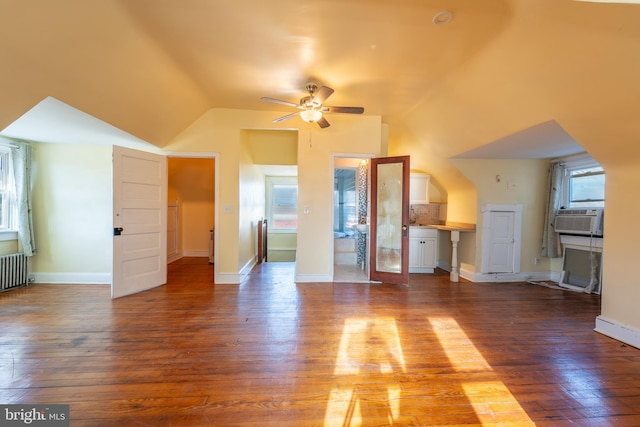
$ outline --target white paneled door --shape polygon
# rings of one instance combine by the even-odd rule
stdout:
[[[113,223],[114,232],[111,297],[116,298],[146,290],[166,283],[167,277],[167,158],[160,155],[114,146],[113,151]]]
[[[515,216],[515,212],[491,212],[490,217],[490,232],[489,236],[490,242],[490,250],[485,256],[489,256],[488,268],[488,272],[493,273],[497,273],[506,272],[510,273],[514,272],[514,250],[515,236],[514,232]]]

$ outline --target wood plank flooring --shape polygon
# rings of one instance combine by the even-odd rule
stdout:
[[[70,403],[72,426],[412,426],[640,426],[640,351],[594,332],[594,321],[600,310],[600,297],[523,283],[497,284],[450,283],[447,274],[411,275],[409,287],[384,284],[294,284],[292,263],[265,263],[257,266],[242,285],[212,285],[212,268],[205,258],[185,258],[169,265],[169,284],[153,290],[111,301],[108,286],[86,285],[37,285],[0,294],[0,403]]]

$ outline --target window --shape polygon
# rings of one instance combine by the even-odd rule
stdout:
[[[339,235],[354,236],[356,231],[352,227],[358,223],[357,213],[356,180],[356,169],[348,169],[336,169],[334,181],[334,233],[343,233]]]
[[[568,196],[567,203],[569,208],[586,207],[604,207],[605,193],[605,173],[601,166],[592,167],[572,169],[567,169],[568,183]]]
[[[7,231],[13,231],[16,229],[15,224],[16,213],[15,194],[15,186],[13,178],[11,155],[10,150],[5,147],[0,147],[0,232]]]
[[[585,154],[568,158],[564,160],[564,164],[565,174],[563,184],[563,198],[562,207],[567,208],[604,207],[605,195],[605,173],[603,169],[591,156]]]
[[[267,177],[266,181],[267,185],[266,193],[267,201],[266,206],[267,216],[270,232],[295,232],[297,228],[297,201],[298,189],[296,177]]]

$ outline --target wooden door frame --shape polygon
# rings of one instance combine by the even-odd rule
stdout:
[[[410,156],[404,156],[384,157],[371,159],[370,170],[371,181],[370,186],[371,191],[370,204],[370,255],[369,265],[370,271],[370,280],[396,284],[408,284],[409,274],[408,270],[409,240],[409,208]],[[377,173],[374,173],[374,168],[377,164],[396,163],[402,162],[404,166],[403,168],[402,221],[401,259],[401,273],[380,272],[376,270],[376,258],[377,226],[375,218],[378,200],[377,193]]]

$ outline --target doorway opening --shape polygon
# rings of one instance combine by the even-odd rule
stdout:
[[[295,263],[297,255],[298,221],[298,130],[262,129],[243,130],[243,148],[246,155],[244,159],[245,164],[241,169],[242,184],[246,190],[241,208],[247,211],[247,223],[266,224],[266,235],[262,243],[266,262]],[[256,226],[252,226],[254,233],[256,252],[258,252],[258,235]],[[250,191],[254,197],[249,196]],[[248,238],[246,243],[250,243]]]
[[[369,216],[369,205],[368,201],[369,193],[369,163],[367,158],[357,157],[335,157],[333,171],[333,282],[369,282],[368,253],[368,238],[367,227]]]
[[[168,171],[167,262],[171,263],[183,258],[203,258],[215,268],[216,240],[215,236],[217,184],[216,175],[216,155],[205,155],[201,157],[194,157],[191,153],[184,156],[177,154],[168,157]]]
[[[298,205],[298,193],[297,166],[285,167],[269,166],[269,174],[265,176],[266,190],[265,206],[267,227],[266,246],[266,260],[270,262],[295,262],[297,249]]]

